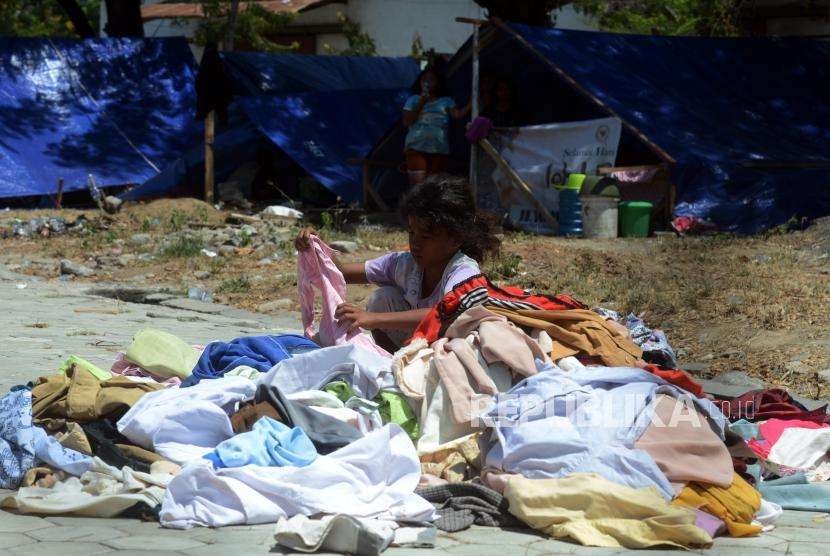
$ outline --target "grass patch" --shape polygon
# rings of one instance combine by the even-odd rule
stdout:
[[[485,272],[491,279],[508,279],[516,276],[519,272],[519,268],[522,262],[522,257],[512,253],[501,256],[494,260],[486,267]]]
[[[227,279],[220,283],[217,289],[217,293],[244,293],[249,291],[251,287],[251,283],[247,277],[242,276]]]
[[[196,236],[182,236],[177,238],[174,242],[162,248],[159,254],[162,258],[168,259],[179,258],[189,258],[197,256],[205,246],[203,238]]]

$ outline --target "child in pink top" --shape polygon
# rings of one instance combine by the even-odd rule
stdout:
[[[367,283],[381,286],[371,296],[365,309],[349,303],[342,303],[335,312],[335,319],[349,323],[349,328],[371,330],[377,344],[393,353],[409,337],[431,308],[459,283],[481,273],[479,264],[485,257],[498,251],[501,242],[494,234],[490,224],[477,214],[468,183],[464,180],[445,175],[436,175],[411,188],[401,203],[401,212],[407,223],[409,234],[409,251],[395,252],[361,263],[343,263],[333,256],[334,263],[344,276],[347,283]],[[309,250],[314,231],[308,228],[301,231],[294,242],[298,251]]]

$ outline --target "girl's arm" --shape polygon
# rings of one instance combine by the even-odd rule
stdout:
[[[395,312],[375,313],[367,311],[353,304],[345,303],[337,307],[334,317],[339,321],[343,320],[351,322],[349,331],[363,328],[368,330],[383,329],[399,330],[412,332],[429,312],[430,308]]]
[[[409,127],[416,123],[418,119],[423,108],[427,101],[427,95],[421,95],[418,102],[413,110],[404,109],[403,114],[403,123],[405,127]]]
[[[461,119],[465,118],[470,114],[472,106],[472,102],[470,100],[464,107],[460,108],[454,107],[450,108],[449,112],[452,118],[457,119]]]

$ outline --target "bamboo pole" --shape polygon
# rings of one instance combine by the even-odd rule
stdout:
[[[210,111],[205,120],[205,168],[204,191],[204,198],[207,203],[213,204],[214,200],[214,149],[215,127],[215,111]]]
[[[548,223],[554,232],[558,229],[559,225],[557,220],[544,205],[540,199],[535,194],[531,188],[518,174],[487,139],[480,139],[479,145],[496,163],[503,172],[507,175],[514,187],[526,197],[536,208],[542,216]]]

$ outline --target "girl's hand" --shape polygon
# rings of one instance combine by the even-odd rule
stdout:
[[[334,315],[339,323],[348,323],[348,333],[356,332],[361,328],[368,330],[374,329],[377,325],[374,313],[368,312],[361,308],[352,304],[345,303],[338,306]]]
[[[295,248],[299,251],[303,251],[308,250],[311,246],[311,237],[317,235],[316,231],[310,227],[305,228],[301,229],[294,241]]]

